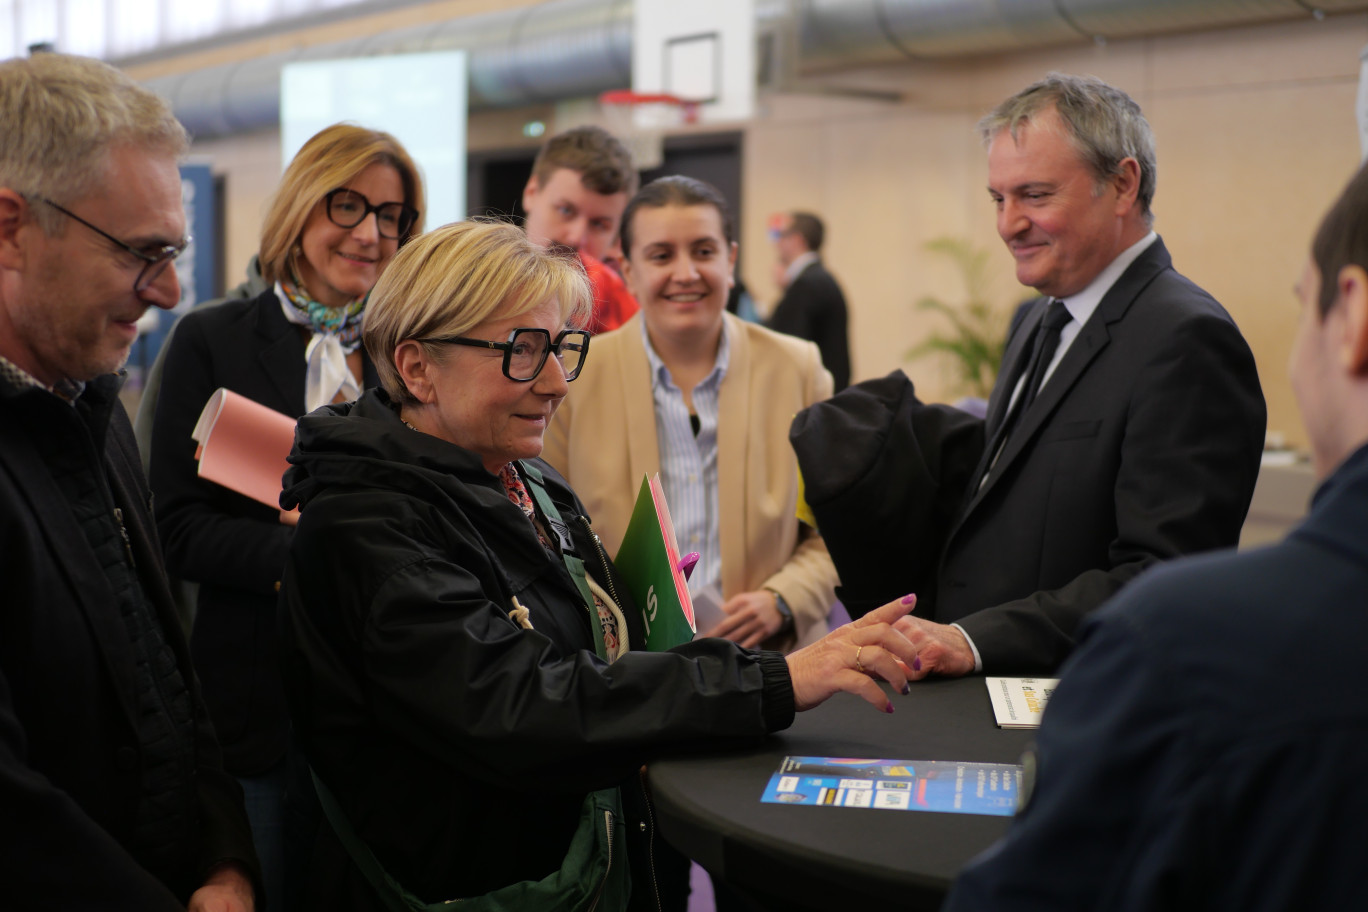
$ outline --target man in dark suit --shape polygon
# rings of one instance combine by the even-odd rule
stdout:
[[[1368,692],[1362,685],[1362,646],[1368,639],[1368,330],[1368,172],[1361,169],[1322,223],[1298,288],[1300,315],[1291,366],[1292,383],[1309,436],[1319,487],[1306,520],[1280,544],[1248,553],[1211,555],[1175,562],[1148,574],[1084,623],[1077,652],[1065,665],[1035,742],[1035,788],[1004,839],[965,869],[948,900],[947,910],[1267,910],[1368,908],[1368,880],[1362,876],[1362,848],[1368,841]]]
[[[0,137],[0,577],[0,843],[1,904],[26,903],[32,908],[250,912],[259,880],[240,788],[225,774],[169,591],[131,428],[117,396],[138,320],[149,306],[172,308],[180,296],[172,261],[188,244],[177,163],[188,139],[164,102],[102,62],[54,54],[0,63],[0,122],[17,126]]]
[[[1017,279],[1044,295],[1018,324],[988,406],[984,451],[944,542],[914,617],[899,622],[921,648],[919,673],[1048,672],[1069,655],[1080,620],[1143,570],[1168,557],[1235,545],[1257,478],[1265,428],[1265,408],[1252,355],[1229,315],[1211,296],[1175,271],[1162,240],[1151,229],[1155,176],[1154,137],[1138,106],[1126,94],[1095,79],[1054,74],[1003,103],[979,124],[988,150],[988,188],[997,209],[997,229],[1015,260]]]
[[[847,387],[850,379],[847,306],[842,290],[832,275],[826,270],[819,257],[825,234],[823,222],[812,213],[794,212],[789,217],[776,242],[785,285],[783,294],[768,321],[769,328],[812,341],[817,344],[825,367],[832,373],[836,393]]]

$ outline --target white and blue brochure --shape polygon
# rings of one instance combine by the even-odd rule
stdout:
[[[787,757],[770,780],[761,800],[766,803],[1011,816],[1015,811],[1021,784],[1022,766],[1011,764],[947,761],[924,761],[821,757]]]

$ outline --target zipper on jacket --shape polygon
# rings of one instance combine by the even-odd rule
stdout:
[[[603,814],[608,854],[607,863],[603,877],[600,882],[588,911],[593,912],[598,906],[612,871],[613,859],[613,820],[611,811],[605,809]]]
[[[584,526],[595,546],[604,578],[604,584],[619,610],[626,610],[624,604],[616,592],[609,568],[609,564],[599,536],[594,531],[586,517],[581,514],[577,517]]]
[[[117,506],[113,508],[113,515],[116,521],[125,549],[126,554],[130,567],[136,571],[137,567],[131,545],[131,539],[124,523],[123,510]]]
[[[647,817],[647,832],[646,849],[652,892],[657,912],[663,912],[663,907],[661,903],[654,856],[654,838],[655,826],[652,800],[645,779],[644,767],[638,774],[639,782]],[[577,518],[583,525],[594,543],[604,576],[606,587],[620,610],[625,610],[613,584],[607,557],[600,538],[592,528],[587,517],[581,514]],[[610,835],[610,859],[611,857],[611,833]]]
[[[638,771],[639,783],[647,813],[648,825],[646,849],[653,896],[654,896],[657,912],[664,912],[660,899],[654,857],[654,836],[655,826],[652,801],[645,777],[645,771],[644,767]]]

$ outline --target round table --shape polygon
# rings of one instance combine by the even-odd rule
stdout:
[[[767,905],[795,909],[854,909],[885,901],[898,909],[938,909],[957,871],[1004,833],[1011,818],[968,814],[763,804],[760,795],[786,755],[1017,763],[1034,732],[997,728],[983,677],[914,682],[910,695],[891,695],[896,712],[887,716],[853,695],[839,694],[815,710],[798,714],[793,727],[754,746],[726,752],[702,752],[656,760],[648,770],[660,830],[666,839],[715,875]]]

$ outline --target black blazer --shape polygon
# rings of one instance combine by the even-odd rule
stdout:
[[[28,903],[52,909],[179,910],[216,860],[238,858],[258,876],[240,788],[222,769],[219,750],[195,678],[165,576],[149,508],[149,499],[127,416],[116,400],[116,378],[107,375],[88,384],[81,404],[112,409],[104,441],[66,426],[79,421],[76,408],[42,391],[16,391],[0,380],[0,693],[0,868],[6,905]],[[138,576],[194,701],[200,840],[192,850],[196,862],[180,885],[163,885],[137,864],[121,845],[134,825],[145,773],[135,718],[134,658],[125,624],[98,559],[33,440],[47,430],[87,445],[90,459],[104,458],[114,504],[120,508]]]
[[[802,270],[786,289],[768,321],[769,328],[815,342],[819,349],[823,364],[832,374],[836,393],[849,385],[851,369],[848,336],[848,318],[846,302],[842,291],[834,278],[818,260]]]
[[[1162,241],[1155,241],[1122,275],[1081,330],[1013,433],[981,489],[978,484],[989,457],[982,443],[998,426],[1047,301],[1035,301],[1015,325],[985,422],[916,401],[910,384],[898,375],[862,383],[799,414],[791,434],[811,505],[843,582],[838,594],[854,616],[911,591],[919,595],[915,615],[961,626],[972,637],[988,673],[1051,672],[1070,653],[1079,621],[1145,568],[1176,555],[1236,545],[1257,477],[1267,417],[1253,358],[1232,319],[1211,297],[1174,271]]]
[[[206,401],[221,386],[295,418],[305,413],[306,335],[284,317],[273,287],[248,300],[232,300],[190,311],[178,322],[169,342],[152,438],[149,475],[157,499],[156,518],[171,576],[200,584],[191,646],[209,706],[222,742],[227,768],[236,775],[251,775],[269,768],[284,756],[289,726],[277,661],[276,614],[277,593],[293,529],[278,522],[278,511],[198,476],[191,433]],[[378,386],[378,378],[363,349],[364,387]]]
[[[985,671],[1039,671],[1053,669],[1070,652],[1079,621],[1147,566],[1177,555],[1236,545],[1258,474],[1266,427],[1266,411],[1253,356],[1234,322],[1215,299],[1176,272],[1162,240],[1157,240],[1136,259],[1104,297],[1013,432],[981,489],[971,480],[965,502],[950,530],[939,564],[935,596],[921,604],[937,622],[959,622],[979,649]],[[1005,352],[1003,370],[990,398],[985,429],[988,440],[1002,421],[1019,364],[1029,358],[1028,341],[1048,302],[1042,298],[1022,319]]]

